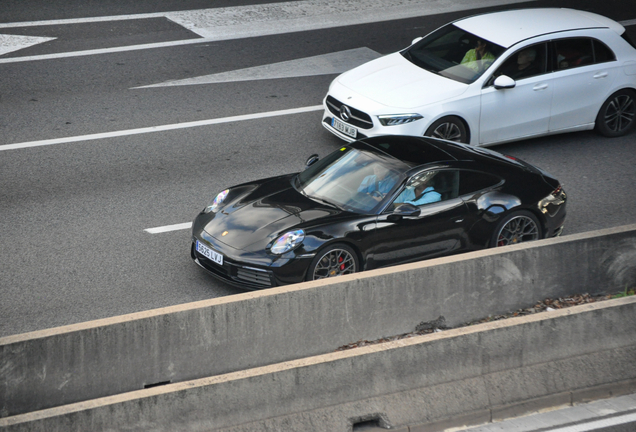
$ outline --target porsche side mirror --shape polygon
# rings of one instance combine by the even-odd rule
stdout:
[[[393,213],[388,216],[388,220],[392,222],[398,221],[402,219],[403,217],[408,216],[414,217],[420,215],[421,209],[409,203],[402,203],[397,206],[393,212]]]
[[[497,77],[494,82],[493,84],[496,90],[513,88],[516,86],[516,82],[511,78],[505,75],[500,75],[502,76]]]
[[[305,169],[309,167],[319,160],[319,155],[317,154],[313,154],[306,160]]]

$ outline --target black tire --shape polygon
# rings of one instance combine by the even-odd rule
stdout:
[[[503,218],[498,224],[491,237],[490,247],[497,247],[520,243],[528,241],[537,240],[543,238],[542,233],[542,228],[540,223],[536,216],[529,211],[521,210],[510,214]]]
[[[636,92],[627,89],[623,89],[612,94],[603,104],[597,116],[595,123],[595,129],[602,135],[608,137],[617,137],[625,135],[633,129],[636,122]]]
[[[448,140],[467,144],[469,140],[468,132],[465,124],[460,118],[453,116],[448,116],[437,120],[428,128],[424,135],[426,136]]]
[[[351,274],[359,271],[359,260],[355,251],[349,246],[345,244],[337,243],[320,250],[313,259],[307,273],[306,280],[316,280],[348,274]]]

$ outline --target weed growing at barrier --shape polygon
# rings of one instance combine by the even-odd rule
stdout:
[[[546,299],[538,302],[532,307],[515,311],[510,313],[499,315],[492,315],[479,320],[459,325],[456,328],[463,327],[494,321],[522,316],[559,309],[632,295],[636,295],[636,288],[628,290],[626,287],[625,291],[610,295],[601,295],[579,294],[556,299]],[[340,351],[397,340],[442,331],[448,329],[445,324],[445,318],[442,316],[437,319],[429,322],[423,322],[419,324],[413,332],[403,334],[379,339],[372,341],[362,340],[344,345],[335,350]]]
[[[627,286],[626,286],[624,291],[618,293],[612,296],[611,298],[620,298],[629,296],[636,295],[636,288],[632,288],[628,290]]]

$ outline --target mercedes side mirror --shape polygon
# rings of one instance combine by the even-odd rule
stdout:
[[[501,89],[506,89],[513,88],[516,86],[516,82],[511,78],[505,75],[500,75],[502,76],[497,77],[494,82],[493,84],[495,88],[496,89],[500,90]]]

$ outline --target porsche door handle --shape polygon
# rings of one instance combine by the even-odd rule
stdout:
[[[594,80],[595,79],[605,78],[609,75],[608,74],[607,72],[600,72],[593,75]]]
[[[536,91],[544,90],[544,89],[548,88],[548,84],[542,83],[543,84],[538,84],[533,87],[533,90]]]

